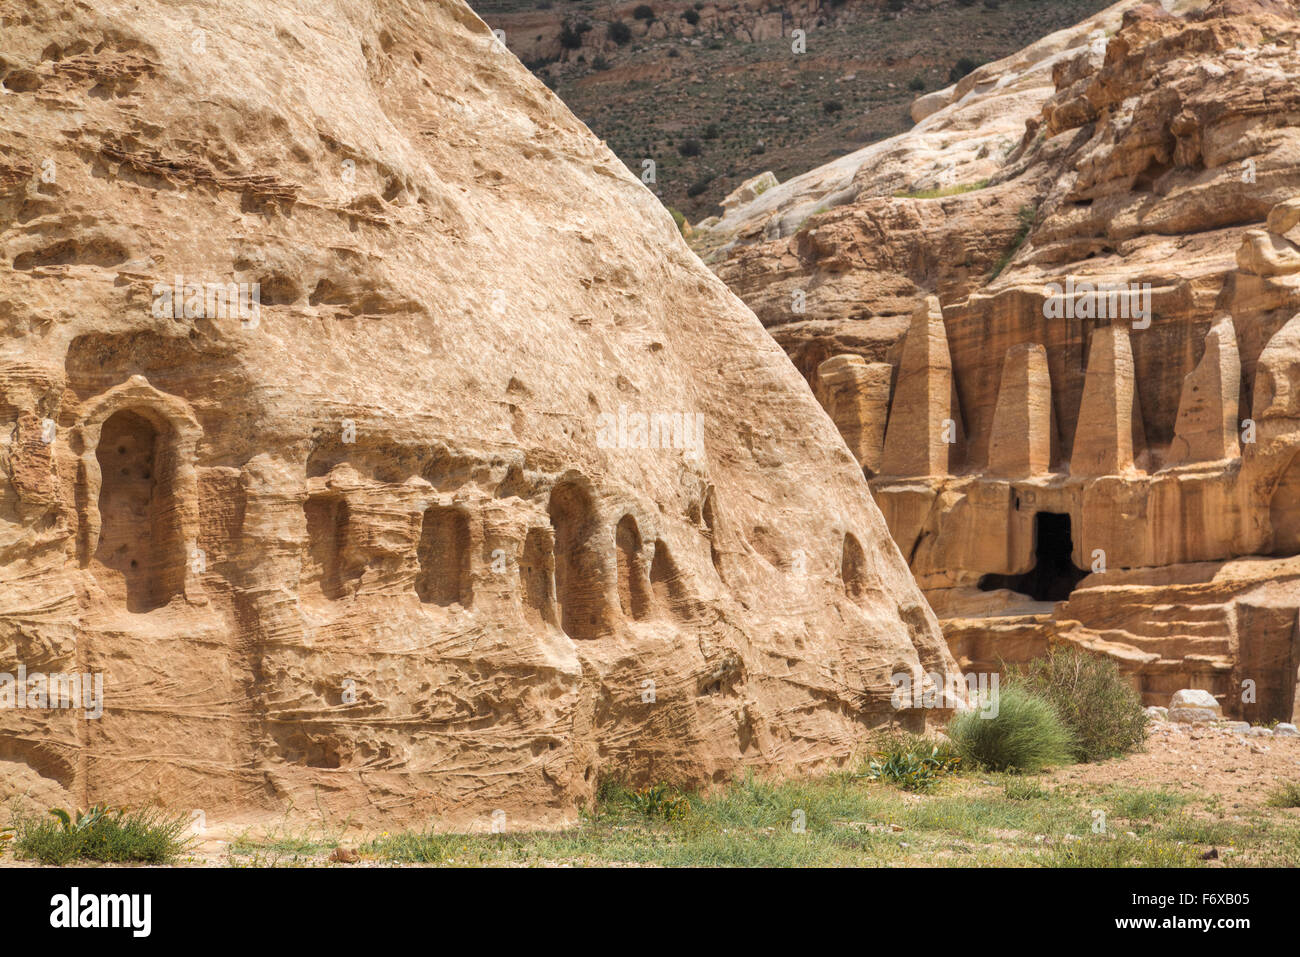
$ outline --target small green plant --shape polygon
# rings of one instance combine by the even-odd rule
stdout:
[[[1020,248],[1027,239],[1037,217],[1037,206],[1026,205],[1021,207],[1017,214],[1018,230],[1008,248],[1000,258],[989,277],[989,281],[995,280],[1011,261]]]
[[[1300,808],[1300,781],[1295,782],[1284,782],[1273,790],[1270,794],[1267,802],[1269,806],[1284,808]]]
[[[16,857],[58,865],[80,860],[120,863],[124,862],[167,863],[180,856],[192,839],[184,834],[188,827],[188,818],[184,815],[171,815],[152,809],[134,811],[98,805],[87,810],[70,813],[61,808],[52,808],[44,818],[17,812],[14,819],[14,848]]]
[[[926,80],[919,74],[910,79],[908,85],[909,90],[916,92],[924,91],[926,88]]]
[[[959,771],[961,759],[952,746],[945,742],[939,742],[920,736],[901,733],[883,735],[861,773],[866,779],[898,784],[905,791],[930,792],[941,778]]]
[[[1011,685],[1000,691],[992,702],[992,708],[959,712],[949,723],[948,733],[967,762],[994,770],[1036,771],[1046,766],[1067,763],[1071,757],[1073,737],[1051,704],[1043,698],[1022,687]]]
[[[636,19],[649,21],[654,19],[654,15],[653,8],[647,4],[641,4],[636,6],[633,12],[633,17]]]
[[[1121,755],[1139,748],[1145,740],[1148,718],[1137,693],[1120,673],[1113,660],[1072,649],[1051,649],[1046,656],[1008,669],[1008,682],[1023,686],[1051,703],[1074,736],[1073,754],[1077,760],[1088,762]]]
[[[689,815],[691,808],[689,799],[673,786],[662,783],[624,792],[628,805],[639,814],[645,817],[672,821],[683,820]]]

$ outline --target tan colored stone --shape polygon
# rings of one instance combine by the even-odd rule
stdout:
[[[1025,478],[1049,472],[1052,464],[1053,425],[1051,384],[1045,348],[1037,344],[1022,344],[1008,350],[1003,364],[996,411],[993,420],[988,467],[988,474],[1011,478]]]
[[[1240,453],[1237,412],[1240,390],[1240,365],[1235,328],[1230,316],[1224,316],[1207,332],[1204,354],[1195,369],[1185,377],[1174,435],[1166,461],[1167,466],[1195,462],[1210,462],[1238,457]]]
[[[960,416],[956,402],[951,363],[943,316],[937,297],[930,296],[914,310],[902,353],[885,439],[880,470],[882,474],[902,476],[939,476],[948,474],[953,447],[960,442]]]
[[[1133,359],[1128,330],[1124,326],[1112,325],[1094,330],[1089,356],[1087,374],[1070,463],[1071,476],[1084,477],[1121,474],[1134,469],[1135,434],[1141,430],[1140,412],[1138,408]]]
[[[1236,255],[1238,266],[1243,272],[1258,276],[1268,277],[1289,275],[1300,272],[1300,248],[1285,238],[1268,230],[1253,229],[1246,232]]]
[[[839,430],[846,443],[868,475],[874,475],[880,470],[893,370],[889,363],[869,363],[859,355],[839,355],[826,360],[817,369],[817,397]]]
[[[933,615],[900,558],[853,457],[799,375],[756,319],[692,254],[657,198],[513,57],[496,52],[488,27],[460,0],[246,0],[184,5],[184,42],[177,42],[177,5],[157,0],[50,1],[5,18],[3,71],[26,71],[0,96],[0,332],[0,671],[102,675],[103,716],[89,722],[79,709],[0,709],[0,801],[19,793],[44,806],[132,805],[204,810],[209,825],[322,815],[365,825],[486,828],[501,809],[507,828],[573,822],[604,775],[710,783],[741,773],[792,774],[836,766],[864,746],[870,728],[894,720],[892,672],[955,672]],[[226,299],[228,283],[259,289],[257,308]],[[943,711],[903,714],[916,727]]]

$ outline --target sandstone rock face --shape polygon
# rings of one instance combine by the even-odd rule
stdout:
[[[943,476],[949,473],[951,447],[957,443],[955,391],[952,376],[952,367],[943,318],[937,297],[930,297],[913,314],[903,353],[883,450],[881,469],[883,474],[899,476]]]
[[[858,355],[842,355],[826,360],[818,369],[818,399],[830,415],[848,446],[867,474],[875,474],[880,471],[884,442],[884,427],[887,420],[893,370],[888,363],[868,363]]]
[[[870,727],[892,718],[890,674],[956,670],[936,625],[831,421],[754,316],[691,254],[657,200],[458,1],[47,4],[5,18],[0,160],[0,673],[87,674],[102,679],[102,716],[40,704],[0,709],[2,790],[57,804],[160,804],[203,810],[211,822],[287,812],[485,827],[499,808],[510,826],[570,821],[604,774],[712,783],[747,767],[784,774],[844,761]]]
[[[1152,706],[1184,686],[1208,688],[1233,715],[1255,720],[1292,718],[1298,708],[1300,503],[1300,154],[1300,9],[1290,0],[1214,0],[1200,3],[1122,4],[957,86],[948,105],[923,104],[915,130],[771,189],[749,205],[732,208],[699,241],[716,272],[748,302],[812,383],[825,356],[854,354],[896,369],[887,437],[913,401],[898,401],[914,337],[906,317],[929,294],[939,298],[956,399],[950,408],[964,436],[947,471],[932,464],[932,432],[916,433],[903,476],[886,466],[871,484],[896,540],[944,623],[946,637],[964,667],[985,668],[1064,640],[1116,657]],[[810,217],[810,203],[833,207]]]
[[[1024,478],[1049,473],[1054,451],[1051,383],[1045,348],[1038,344],[1025,343],[1008,349],[1002,370],[1002,382],[994,415],[990,445],[988,472],[1008,478]]]

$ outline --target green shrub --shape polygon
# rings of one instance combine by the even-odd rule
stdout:
[[[1017,213],[1018,229],[1009,247],[999,259],[989,277],[989,281],[995,280],[1011,261],[1027,239],[1037,217],[1037,206],[1025,205],[1020,208]]]
[[[909,90],[916,92],[924,91],[926,88],[926,81],[923,76],[918,74],[911,79],[908,84]]]
[[[189,822],[185,815],[171,815],[155,810],[128,811],[99,805],[72,815],[62,809],[51,809],[45,818],[19,813],[14,818],[14,848],[16,857],[37,860],[45,864],[62,865],[78,859],[112,863],[139,862],[158,864],[171,862],[185,850],[191,839],[185,835]]]
[[[663,782],[626,792],[629,805],[642,816],[670,821],[681,820],[689,815],[691,808],[689,799],[676,788]]]
[[[950,68],[949,75],[949,83],[955,83],[982,65],[979,60],[969,57],[962,57]]]
[[[591,24],[579,21],[568,21],[563,26],[559,38],[562,46],[566,49],[579,49],[582,45],[582,35],[591,30]]]
[[[904,733],[893,733],[882,736],[860,775],[870,780],[894,783],[908,791],[929,792],[941,778],[958,771],[962,759],[951,744]]]
[[[1073,743],[1071,734],[1048,701],[1020,686],[1010,685],[999,692],[994,700],[995,709],[962,711],[949,723],[948,732],[966,762],[996,770],[1035,771],[1049,765],[1068,763]]]
[[[1137,693],[1123,677],[1112,660],[1073,649],[1051,649],[1047,656],[1008,669],[1008,681],[1043,697],[1052,704],[1074,736],[1073,755],[1079,761],[1093,761],[1125,754],[1138,748],[1145,739],[1148,719]]]
[[[654,15],[653,8],[647,4],[641,4],[636,6],[633,12],[633,18],[641,20],[654,20]]]
[[[686,20],[690,25],[694,25],[698,24],[700,18],[698,12],[693,9],[688,9],[682,14],[682,18]]]
[[[607,35],[611,41],[620,46],[624,45],[630,41],[632,37],[631,29],[624,21],[614,21],[609,24],[607,31]]]
[[[691,198],[697,197],[707,191],[714,178],[710,175],[705,177],[690,184],[687,189],[687,196]]]
[[[1271,792],[1267,803],[1272,807],[1293,808],[1300,808],[1300,782],[1285,782]]]

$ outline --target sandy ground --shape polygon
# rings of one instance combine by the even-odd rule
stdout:
[[[1102,763],[1067,766],[1046,775],[1048,780],[1064,784],[1115,785],[1183,791],[1205,797],[1218,796],[1226,807],[1251,808],[1264,805],[1271,790],[1284,781],[1300,781],[1300,737],[1247,736],[1218,728],[1154,721],[1145,751]]]

